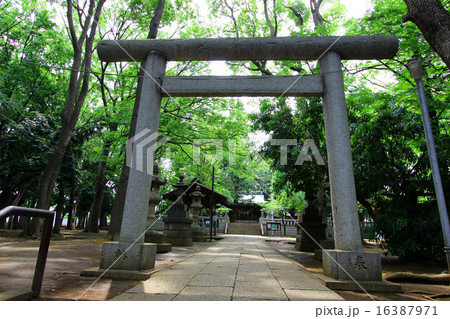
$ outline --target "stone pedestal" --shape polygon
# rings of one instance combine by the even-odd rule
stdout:
[[[192,197],[193,201],[191,205],[192,210],[193,214],[193,221],[191,226],[192,238],[194,242],[206,242],[206,237],[205,230],[200,225],[198,221],[199,217],[199,213],[200,214],[203,207],[202,203],[201,202],[202,198],[206,196],[200,192],[201,187],[197,185],[194,192],[193,192],[189,195]]]
[[[322,258],[324,273],[324,275],[339,280],[372,281],[382,281],[381,257],[379,253],[358,251],[327,250],[323,250],[322,254]]]
[[[167,235],[162,232],[153,230],[150,230],[149,232],[145,234],[145,242],[148,243],[153,243],[157,244],[157,253],[166,253],[171,251],[172,250],[172,246],[167,240]]]
[[[167,212],[167,215],[164,219],[164,232],[167,236],[167,242],[171,243],[173,247],[174,246],[191,246],[193,245],[191,229],[192,219],[188,217],[185,204],[183,202],[182,198],[186,185],[183,181],[184,177],[180,176],[180,181],[173,185],[176,189],[177,198],[171,207]]]
[[[193,245],[192,235],[191,231],[191,227],[192,219],[189,218],[175,219],[174,218],[170,219],[169,218],[165,220],[164,232],[167,236],[167,242],[171,243],[173,246],[177,246],[184,247]]]
[[[105,242],[102,247],[102,253],[100,263],[100,269],[122,270],[139,271],[147,271],[155,267],[156,244],[135,244],[133,245],[124,243],[112,242]]]
[[[144,241],[147,243],[157,243],[157,253],[163,253],[170,252],[172,248],[171,244],[167,242],[167,236],[162,232],[154,230],[154,225],[156,221],[156,206],[160,203],[162,198],[159,194],[161,186],[167,184],[159,175],[159,168],[156,164],[154,167],[154,175],[152,181],[148,209],[145,238]]]
[[[356,193],[353,170],[349,127],[340,54],[329,50],[319,60],[324,87],[323,104],[328,164],[334,231],[334,238],[336,250],[325,250],[322,255],[325,274],[335,279],[350,279],[346,272],[352,276],[354,280],[381,280],[381,259],[378,253],[363,253],[356,198]]]

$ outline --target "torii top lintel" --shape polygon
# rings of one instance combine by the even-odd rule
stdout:
[[[244,61],[249,60],[316,60],[329,51],[337,52],[343,60],[389,59],[394,57],[398,49],[398,38],[394,36],[377,35],[379,36],[360,36],[288,37],[266,38],[215,38],[173,39],[125,40],[104,40],[99,42],[97,49],[100,60],[107,62],[144,62],[151,51],[157,51],[169,61],[199,61],[222,60]]]

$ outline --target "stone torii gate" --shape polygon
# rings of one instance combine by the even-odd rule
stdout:
[[[207,39],[99,41],[97,51],[101,60],[107,62],[145,62],[145,73],[140,101],[136,130],[137,134],[149,130],[153,133],[158,131],[162,97],[223,96],[287,96],[302,97],[323,96],[323,102],[328,164],[334,229],[335,250],[323,250],[323,263],[325,275],[340,280],[352,279],[360,281],[381,281],[381,264],[379,254],[363,252],[357,208],[350,139],[341,60],[389,59],[395,56],[398,48],[398,39],[394,36],[345,36],[341,37],[237,38]],[[132,154],[133,161],[139,160],[147,164],[147,173],[131,168],[129,178],[119,242],[110,242],[103,245],[100,269],[126,270],[130,273],[143,272],[154,267],[156,245],[143,243],[153,166],[154,151],[144,153],[134,146]],[[175,77],[165,76],[166,61],[199,61],[220,60],[320,60],[321,75],[293,76],[203,76]]]

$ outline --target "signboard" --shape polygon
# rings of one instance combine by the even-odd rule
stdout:
[[[281,229],[281,223],[267,223],[267,230],[272,231],[280,231]]]

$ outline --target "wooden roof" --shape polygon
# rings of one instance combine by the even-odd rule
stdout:
[[[198,179],[194,179],[191,183],[185,185],[184,188],[186,191],[183,197],[183,201],[186,205],[190,206],[192,202],[192,197],[189,195],[196,190],[196,186],[200,186],[200,192],[206,196],[202,198],[202,206],[209,208],[210,206],[210,202],[212,191],[210,188],[200,183]],[[233,206],[229,202],[226,196],[223,195],[214,191],[214,201],[216,205],[219,204],[223,205],[223,206],[231,208]],[[177,199],[176,190],[170,192],[163,195],[163,199],[169,200],[173,202]]]

